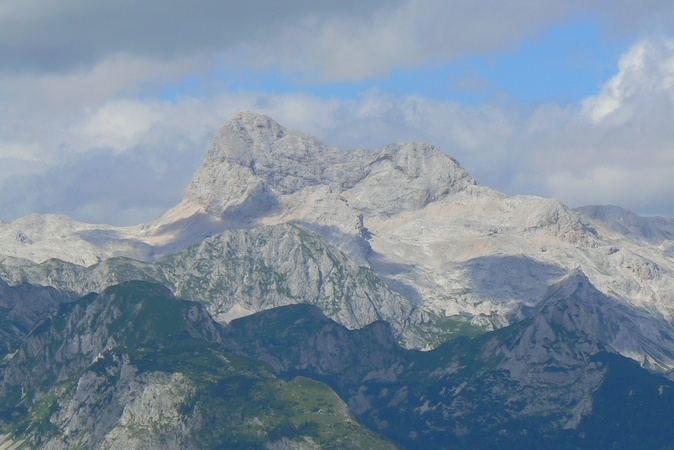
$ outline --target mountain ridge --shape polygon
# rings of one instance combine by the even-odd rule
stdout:
[[[586,217],[597,222],[622,235],[635,239],[642,239],[649,243],[658,244],[666,241],[670,241],[674,240],[674,218],[666,217],[645,217],[639,216],[621,207],[610,205],[596,205],[580,207],[575,209]]]
[[[170,287],[175,294],[204,304],[212,316],[221,322],[228,322],[239,316],[282,305],[299,302],[319,305],[326,314],[349,328],[359,328],[379,319],[385,319],[393,325],[398,336],[414,348],[426,345],[415,328],[422,327],[426,333],[441,332],[434,329],[423,309],[389,290],[370,269],[355,264],[337,249],[327,244],[316,234],[298,225],[282,224],[247,230],[228,230],[154,263],[146,263],[124,258],[111,258],[87,268],[53,259],[38,265],[15,262],[11,264],[0,264],[0,276],[14,284],[29,282],[38,285],[53,285],[63,291],[78,295],[102,291],[114,284],[134,280],[154,281]]]
[[[660,432],[647,436],[643,432],[651,427],[650,422],[665,423],[669,414],[647,408],[637,413],[646,398],[671,411],[674,397],[674,382],[650,373],[628,359],[618,355],[602,336],[587,336],[583,328],[568,323],[567,309],[585,308],[583,300],[572,295],[588,278],[576,272],[553,289],[559,295],[536,314],[516,324],[472,338],[459,337],[425,353],[396,347],[388,326],[380,322],[359,330],[349,331],[327,319],[315,308],[304,305],[290,305],[235,320],[224,331],[239,344],[242,352],[268,363],[277,374],[291,377],[300,374],[323,380],[343,397],[359,420],[409,448],[656,448],[674,439],[672,432],[666,437]],[[601,311],[593,310],[588,314],[601,321]],[[640,414],[650,417],[644,421],[634,418]],[[625,402],[623,410],[616,405]]]
[[[0,239],[6,268],[14,265],[19,257],[34,261],[57,257],[86,267],[119,255],[146,262],[160,260],[225,231],[297,223],[315,232],[326,242],[342,251],[354,264],[372,269],[391,291],[431,314],[433,322],[451,321],[490,331],[520,320],[543,300],[550,286],[579,266],[598,290],[618,302],[607,302],[606,308],[631,309],[640,322],[650,320],[655,328],[667,336],[674,316],[674,241],[661,232],[658,243],[626,237],[590,213],[573,210],[555,200],[529,196],[508,196],[478,184],[455,160],[428,144],[414,143],[393,144],[379,149],[343,152],[303,133],[284,128],[269,117],[247,112],[237,115],[221,128],[180,204],[152,223],[121,229],[78,224],[63,217],[38,217],[0,224]],[[666,347],[663,354],[669,354],[674,344],[651,335],[650,340]],[[648,355],[629,354],[640,362]]]
[[[397,345],[390,325],[379,320],[359,330],[348,330],[327,317],[314,305],[287,305],[237,319],[225,327],[215,322],[201,304],[176,298],[162,285],[138,281],[123,283],[65,305],[34,329],[6,368],[0,390],[0,420],[4,426],[0,441],[46,448],[268,448],[272,444],[286,448],[397,448],[545,448],[564,449],[619,448],[658,448],[674,443],[674,430],[666,426],[674,412],[674,383],[613,352],[602,336],[589,336],[581,324],[569,322],[568,310],[588,307],[577,291],[593,288],[582,272],[575,272],[551,289],[557,296],[526,320],[473,338],[459,337],[427,352],[404,349]],[[601,310],[588,310],[587,315],[601,320]]]
[[[109,287],[101,295],[93,294],[65,306],[32,331],[5,371],[0,390],[0,420],[7,435],[0,438],[28,448],[68,449],[79,448],[133,449],[264,448],[320,448],[327,444],[348,448],[397,448],[394,444],[365,428],[350,417],[346,405],[327,386],[309,379],[281,380],[260,363],[227,350],[237,345],[227,340],[220,325],[211,318],[201,304],[174,298],[167,288],[156,284],[134,281]]]
[[[674,405],[674,222],[638,216],[616,207],[570,208],[554,199],[501,193],[479,184],[455,160],[428,143],[397,143],[373,150],[343,152],[301,132],[285,128],[267,116],[244,111],[222,126],[181,202],[155,222],[122,228],[84,224],[60,215],[31,216],[0,224],[0,357],[0,446],[142,448],[268,447],[273,448],[371,447],[446,448],[657,448],[674,443],[671,421]]]

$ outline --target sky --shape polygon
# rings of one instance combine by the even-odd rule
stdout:
[[[509,0],[283,0],[211,1],[187,0],[0,0],[0,219],[8,221],[33,213],[65,214],[85,222],[131,225],[156,219],[181,200],[182,193],[201,162],[217,129],[240,111],[249,110],[271,116],[286,127],[302,130],[342,149],[372,148],[399,141],[427,141],[457,159],[480,183],[506,193],[554,197],[571,207],[595,204],[614,204],[643,215],[674,215],[674,2],[651,0]]]

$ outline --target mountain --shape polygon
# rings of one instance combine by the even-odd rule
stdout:
[[[674,445],[674,433],[669,425],[674,409],[674,224],[667,218],[642,218],[620,208],[592,206],[573,210],[555,200],[529,196],[509,196],[481,185],[453,159],[427,143],[399,143],[372,150],[341,151],[261,115],[241,112],[219,131],[179,205],[154,222],[123,228],[81,223],[60,215],[31,215],[0,226],[0,448],[396,448],[660,448]]]
[[[427,352],[400,348],[390,325],[380,320],[352,331],[328,318],[314,305],[291,305],[270,309],[232,321],[226,327],[214,321],[201,303],[177,299],[164,286],[140,281],[126,282],[61,306],[29,334],[4,369],[0,390],[0,445],[50,449],[93,448],[447,448],[651,449],[674,445],[674,430],[668,426],[674,413],[674,383],[617,354],[610,346],[611,335],[587,333],[592,324],[606,320],[601,309],[583,299],[593,288],[583,273],[577,272],[553,287],[540,308],[528,319],[473,338],[460,337]]]
[[[324,381],[343,397],[358,420],[407,448],[547,448],[551,449],[638,448],[661,448],[674,443],[674,433],[668,425],[674,412],[674,382],[652,373],[614,351],[609,344],[610,336],[587,333],[588,323],[605,321],[602,310],[586,304],[580,294],[593,288],[581,273],[577,273],[553,288],[541,309],[529,319],[474,338],[458,338],[427,352],[405,350],[396,346],[390,327],[381,321],[362,329],[350,331],[327,319],[315,307],[296,305],[262,312],[233,321],[224,332],[241,347],[239,351],[268,363],[276,373],[285,376],[303,375]]]
[[[598,290],[616,301],[603,305],[619,316],[626,307],[637,317],[652,318],[653,334],[642,332],[633,339],[650,341],[633,351],[623,353],[641,362],[673,352],[674,343],[658,338],[658,334],[668,335],[674,316],[674,243],[667,220],[640,218],[630,232],[617,232],[618,216],[571,209],[555,200],[529,196],[509,196],[480,185],[455,160],[431,145],[419,143],[394,144],[374,150],[341,151],[301,132],[287,129],[268,117],[244,111],[230,120],[217,134],[203,162],[185,192],[182,202],[157,221],[133,227],[117,228],[74,223],[62,217],[35,216],[0,225],[4,272],[10,278],[8,266],[24,266],[55,258],[85,267],[122,256],[146,263],[161,261],[228,230],[248,230],[291,223],[315,232],[328,245],[334,246],[355,264],[367,268],[402,300],[401,314],[408,310],[410,318],[380,312],[380,317],[393,321],[399,333],[404,327],[399,323],[429,324],[427,336],[411,345],[429,348],[458,333],[494,330],[522,320],[545,298],[548,288],[579,267]],[[283,303],[237,300],[240,315]],[[325,311],[352,328],[378,318],[369,312],[364,320],[341,319],[332,311]],[[58,277],[38,282],[46,285],[59,284]],[[213,314],[228,314],[227,305]],[[189,291],[177,291],[180,295],[193,296]],[[656,346],[663,346],[662,351],[650,352]],[[290,302],[304,302],[297,296]],[[666,358],[663,367],[672,368]]]
[[[650,244],[659,244],[674,240],[674,219],[665,217],[641,217],[629,211],[617,206],[586,206],[575,209],[580,213],[591,221],[596,223],[627,238],[640,242],[644,242]]]
[[[285,209],[302,206],[293,202],[292,196],[306,189],[324,187],[354,210],[373,216],[389,216],[420,209],[428,203],[475,184],[475,180],[453,160],[436,148],[426,144],[412,143],[396,144],[372,151],[344,152],[324,144],[310,136],[284,128],[270,118],[252,113],[242,113],[235,117],[218,132],[204,162],[185,192],[184,201],[201,206],[212,215],[225,218],[231,216],[234,220],[264,216],[278,208]]]
[[[489,330],[519,321],[543,299],[549,287],[579,266],[599,291],[626,304],[638,314],[657,318],[658,330],[667,333],[674,316],[674,265],[663,246],[621,239],[603,225],[554,200],[528,196],[507,196],[480,185],[456,161],[430,145],[415,143],[397,144],[374,150],[339,151],[307,135],[284,128],[270,118],[242,112],[220,130],[203,163],[184,195],[182,208],[189,204],[224,222],[246,226],[293,221],[309,227],[360,264],[370,266],[389,288],[432,313],[436,323],[443,319],[468,320],[471,326]],[[652,356],[628,354],[639,359]],[[670,353],[673,344],[665,342]]]
[[[154,251],[151,245],[138,239],[135,235],[136,227],[121,228],[103,225],[85,224],[62,215],[45,215],[33,214],[8,223],[0,221],[0,241],[2,245],[1,256],[23,259],[37,263],[53,258],[87,266],[112,256],[126,256],[143,260],[151,259]]]
[[[165,287],[143,282],[132,282],[108,288],[102,295],[90,295],[63,307],[33,331],[7,366],[0,389],[0,414],[6,439],[35,448],[58,449],[89,448],[125,449],[270,448],[321,448],[327,445],[343,448],[396,448],[393,444],[361,426],[350,417],[346,406],[333,391],[321,383],[305,378],[283,380],[274,376],[265,366],[227,351],[228,343],[221,326],[214,321],[200,304],[176,299]]]
[[[39,285],[51,285],[72,295],[84,295],[90,292],[101,292],[109,286],[122,282],[136,280],[152,281],[168,286],[176,295],[203,303],[213,317],[224,324],[234,318],[257,311],[299,302],[317,305],[330,317],[350,328],[359,328],[381,318],[392,324],[401,340],[411,347],[424,347],[431,336],[441,337],[446,330],[442,327],[433,325],[424,311],[400,295],[390,291],[369,268],[359,266],[348,259],[342,252],[326,243],[316,234],[298,225],[282,224],[252,229],[230,230],[211,237],[180,252],[153,263],[147,263],[125,258],[111,258],[86,268],[78,265],[53,259],[37,265],[18,261],[0,266],[0,276],[14,284],[26,282]]]
[[[671,320],[673,311],[667,299],[672,297],[672,261],[660,247],[616,239],[614,232],[553,200],[527,196],[507,196],[482,186],[451,158],[432,146],[416,143],[397,144],[374,150],[339,151],[307,135],[284,128],[270,118],[251,113],[240,113],[219,131],[203,163],[186,192],[180,208],[196,208],[224,222],[238,222],[242,226],[295,221],[308,226],[360,264],[368,264],[394,290],[446,317],[470,313],[478,324],[490,328],[502,326],[522,317],[520,307],[536,305],[552,283],[579,266],[601,291],[626,300],[635,307],[657,313]]]

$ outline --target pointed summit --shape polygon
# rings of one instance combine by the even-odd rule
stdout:
[[[267,152],[272,145],[286,134],[286,129],[271,118],[267,116],[250,112],[242,112],[235,116],[218,131],[209,151],[204,164],[210,159],[218,157],[224,157],[236,161],[240,164],[246,166],[261,153]]]
[[[323,187],[346,200],[359,213],[391,216],[401,212],[420,209],[429,203],[477,183],[455,160],[433,146],[421,143],[394,144],[371,151],[362,150],[346,152],[325,144],[312,136],[283,127],[269,117],[251,112],[244,112],[237,115],[219,130],[203,163],[185,192],[184,200],[200,206],[210,214],[222,217],[245,213],[268,214],[276,206],[284,204],[284,197]]]
[[[656,244],[656,245],[668,240],[674,240],[674,219],[669,217],[643,217],[621,207],[608,205],[602,206],[587,206],[576,208],[576,211],[596,223],[635,241]]]
[[[610,339],[606,334],[606,330],[611,328],[610,322],[614,319],[606,312],[617,309],[619,302],[610,298],[595,288],[581,268],[577,267],[561,280],[551,286],[542,304],[541,312],[548,321],[560,325],[570,332],[580,332],[595,342],[609,343]]]
[[[559,299],[573,296],[578,293],[579,290],[583,289],[587,290],[592,289],[596,290],[582,269],[578,266],[572,270],[560,280],[551,286],[547,295],[546,296],[547,299]]]
[[[552,286],[541,306],[541,314],[551,324],[563,327],[566,331],[583,337],[591,342],[600,344],[630,358],[640,361],[650,360],[651,368],[661,368],[671,367],[674,363],[674,353],[666,343],[674,341],[674,334],[667,322],[660,317],[654,317],[647,311],[633,306],[620,299],[604,294],[595,287],[584,272],[578,267],[561,280]]]

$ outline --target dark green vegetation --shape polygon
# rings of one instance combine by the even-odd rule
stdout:
[[[512,326],[471,338],[461,336],[427,352],[401,349],[389,324],[379,321],[353,332],[327,318],[316,306],[300,304],[271,309],[234,321],[225,328],[214,321],[201,304],[177,299],[163,286],[134,280],[60,306],[26,336],[4,344],[17,351],[5,360],[0,396],[1,430],[33,447],[76,448],[263,448],[272,444],[280,448],[394,448],[464,448],[635,449],[666,448],[674,443],[674,383],[607,349],[575,325],[580,309],[588,321],[593,314],[578,296],[551,298],[535,315]]]
[[[163,287],[143,282],[131,282],[109,288],[101,295],[91,295],[65,306],[32,332],[5,370],[0,402],[4,429],[36,447],[48,444],[63,448],[264,448],[265,444],[276,442],[304,443],[327,448],[394,448],[392,444],[351,419],[346,406],[334,392],[324,384],[306,378],[280,379],[264,364],[232,353],[224,344],[221,326],[212,320],[200,304],[176,299]]]
[[[0,278],[0,368],[4,367],[13,354],[20,346],[30,331],[43,321],[46,316],[57,310],[62,303],[74,300],[72,296],[65,295],[53,288],[48,287],[34,286],[24,283],[11,287]]]
[[[559,448],[563,449],[660,448],[674,442],[674,382],[640,368],[635,362],[608,352],[597,343],[589,341],[584,334],[555,321],[556,314],[569,306],[565,303],[547,306],[546,312],[509,327],[474,338],[457,338],[429,352],[408,351],[397,347],[389,326],[380,321],[361,330],[349,331],[322,316],[317,309],[302,304],[263,312],[233,322],[225,331],[242,346],[242,351],[270,364],[278,374],[291,377],[299,374],[321,380],[334,388],[349,405],[357,419],[407,448]]]
[[[301,226],[287,224],[248,230],[232,230],[207,238],[201,242],[153,263],[138,261],[122,257],[110,258],[88,267],[52,259],[36,264],[18,260],[10,264],[0,262],[0,276],[12,284],[25,283],[54,287],[64,292],[82,295],[92,292],[101,292],[109,286],[133,280],[149,281],[169,287],[176,296],[203,303],[218,321],[235,306],[256,311],[289,304],[304,303],[317,305],[328,316],[351,328],[359,328],[381,317],[393,325],[400,342],[416,348],[426,346],[428,342],[441,343],[466,324],[442,321],[435,314],[432,320],[422,320],[422,309],[390,290],[370,269],[355,264],[343,253],[327,243],[316,234]]]

